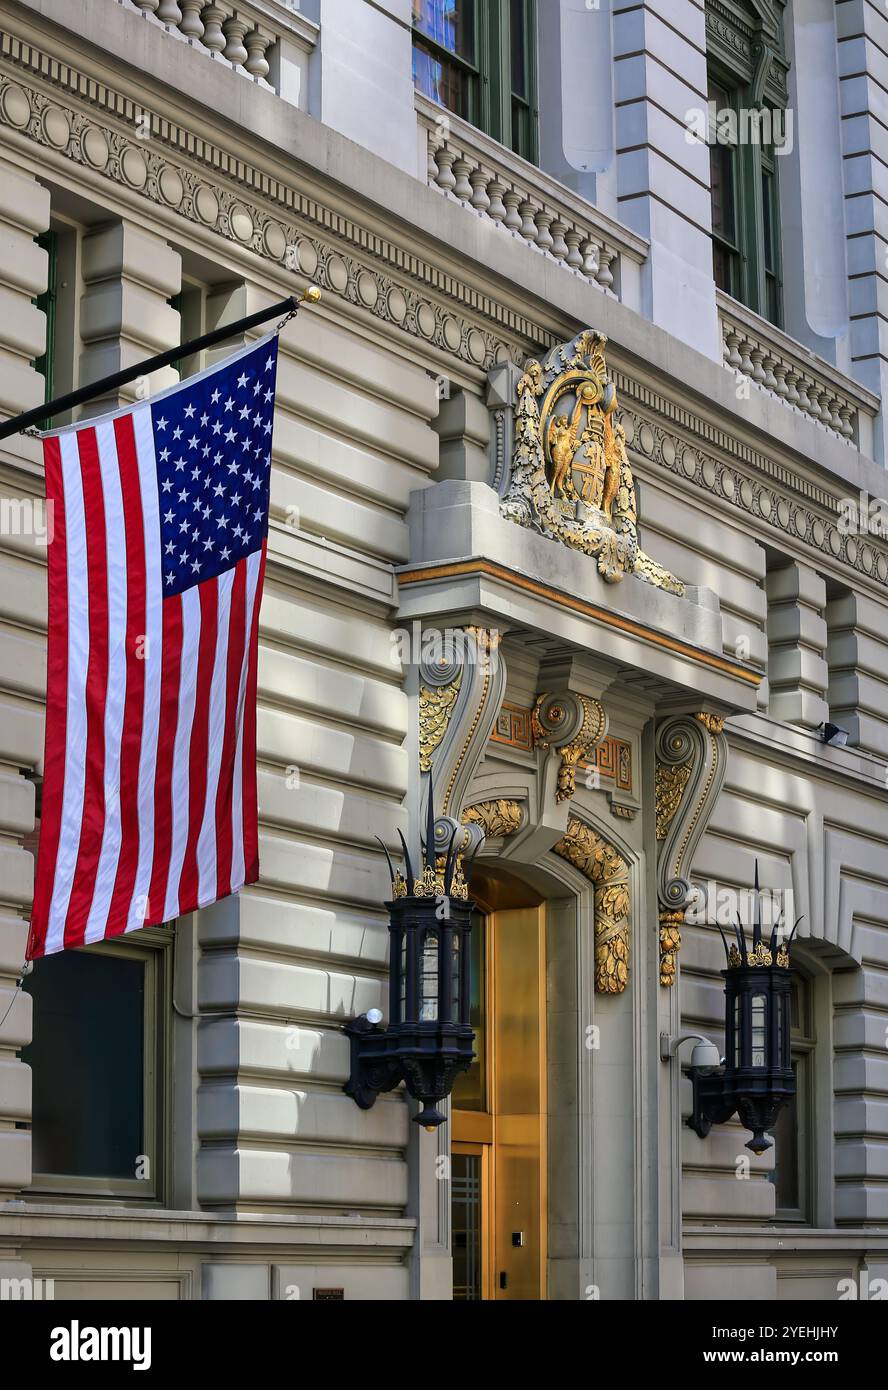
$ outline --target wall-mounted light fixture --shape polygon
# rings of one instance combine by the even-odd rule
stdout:
[[[430,785],[425,867],[416,877],[402,834],[405,873],[396,872],[383,845],[392,878],[392,900],[388,902],[390,943],[389,1024],[382,1027],[380,1010],[370,1010],[344,1027],[351,1040],[351,1075],[344,1089],[363,1110],[372,1107],[379,1093],[391,1090],[401,1082],[423,1108],[413,1119],[431,1131],[445,1120],[436,1103],[450,1094],[457,1076],[468,1068],[474,1056],[474,1032],[469,1023],[470,997],[470,940],[474,905],[469,899],[465,871],[454,844],[459,831],[454,828],[446,855],[438,856],[435,850],[433,799]]]
[[[686,1037],[700,1037],[691,1059],[693,1110],[686,1123],[703,1139],[713,1124],[725,1123],[735,1112],[753,1136],[746,1146],[759,1156],[773,1144],[766,1132],[773,1127],[781,1107],[795,1095],[796,1087],[790,1051],[791,1007],[789,945],[801,918],[797,920],[785,941],[781,915],[776,916],[767,942],[763,935],[760,891],[756,867],[751,949],[747,944],[742,923],[738,917],[735,928],[736,941],[729,944],[719,925],[728,965],[722,973],[725,981],[726,1011],[726,1053],[717,1070],[711,1065],[718,1052],[702,1035],[687,1034],[674,1040],[661,1036],[661,1056],[667,1061]]]

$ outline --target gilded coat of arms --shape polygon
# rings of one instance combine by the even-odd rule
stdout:
[[[635,486],[627,454],[625,429],[619,419],[616,390],[608,375],[605,355],[606,337],[587,329],[569,344],[554,348],[544,363],[529,361],[516,387],[515,440],[511,482],[502,503],[503,516],[597,558],[599,573],[609,582],[617,582],[631,572],[659,587],[683,596],[684,585],[641,551],[638,544]]]

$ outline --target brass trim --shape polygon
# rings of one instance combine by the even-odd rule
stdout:
[[[589,602],[566,594],[491,561],[479,559],[430,565],[397,573],[399,585],[408,586],[440,579],[483,574],[529,592],[617,629],[689,658],[758,688],[763,678],[761,674],[749,671],[725,659],[675,639],[667,637],[644,625],[612,613]]]

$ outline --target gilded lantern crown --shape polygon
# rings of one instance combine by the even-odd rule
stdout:
[[[728,970],[734,969],[776,966],[788,970],[790,963],[789,946],[802,917],[796,920],[786,940],[780,939],[785,929],[782,913],[777,915],[771,928],[769,939],[765,940],[762,929],[761,895],[759,884],[758,864],[756,860],[755,875],[754,904],[751,948],[747,944],[742,922],[738,916],[734,926],[736,941],[729,944],[719,924],[719,930],[725,948]]]
[[[405,867],[403,872],[394,869],[391,858],[384,844],[380,841],[387,860],[392,882],[391,888],[393,900],[409,898],[431,898],[450,897],[464,901],[470,899],[463,857],[455,850],[456,838],[462,827],[454,826],[445,856],[437,854],[435,846],[435,827],[433,787],[429,772],[429,791],[425,848],[426,861],[418,875],[414,873],[408,848],[403,833],[398,832],[402,847]]]

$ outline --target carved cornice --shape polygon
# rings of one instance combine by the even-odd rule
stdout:
[[[658,845],[657,879],[659,906],[660,984],[669,987],[674,983],[684,915],[692,893],[690,878],[694,853],[705,830],[724,781],[728,751],[723,718],[710,712],[675,716],[661,723],[656,736],[656,833]]]
[[[0,126],[16,131],[38,145],[272,262],[300,271],[327,291],[483,371],[505,358],[520,358],[540,343],[540,329],[532,321],[404,247],[388,239],[213,142],[6,32],[0,35]],[[150,120],[150,142],[133,134],[144,119]],[[28,75],[60,90],[58,95],[28,82]],[[380,262],[398,273],[397,279],[380,272]],[[83,110],[67,104],[63,98],[78,100]],[[465,317],[455,315],[450,304],[457,305]]]
[[[600,836],[576,816],[569,816],[566,835],[554,845],[554,852],[572,864],[594,885],[596,967],[595,971],[596,991],[602,993],[620,993],[625,990],[629,975],[630,927],[629,866],[615,847]]]
[[[8,32],[0,34],[0,127],[95,176],[262,257],[318,281],[332,297],[373,313],[377,320],[486,372],[495,361],[522,360],[531,352],[549,350],[558,339],[537,322],[458,279],[413,250],[403,247],[212,141]],[[789,463],[783,464],[612,366],[632,453],[777,532],[787,532],[840,567],[849,568],[880,592],[888,586],[888,548],[874,539],[841,534],[836,523],[840,496],[807,479]],[[150,116],[152,136],[149,151],[132,133],[143,110]]]
[[[842,496],[820,486],[650,388],[615,371],[614,375],[623,403],[627,436],[633,454],[713,497],[719,503],[750,518],[754,524],[792,538],[824,556],[837,567],[848,567],[883,592],[888,586],[888,548],[873,537],[860,538],[839,530],[839,504]],[[722,457],[695,442],[704,441],[729,457]],[[627,397],[643,408],[626,408]],[[692,438],[684,438],[677,429],[685,430]],[[748,468],[740,466],[732,460],[740,459]]]

